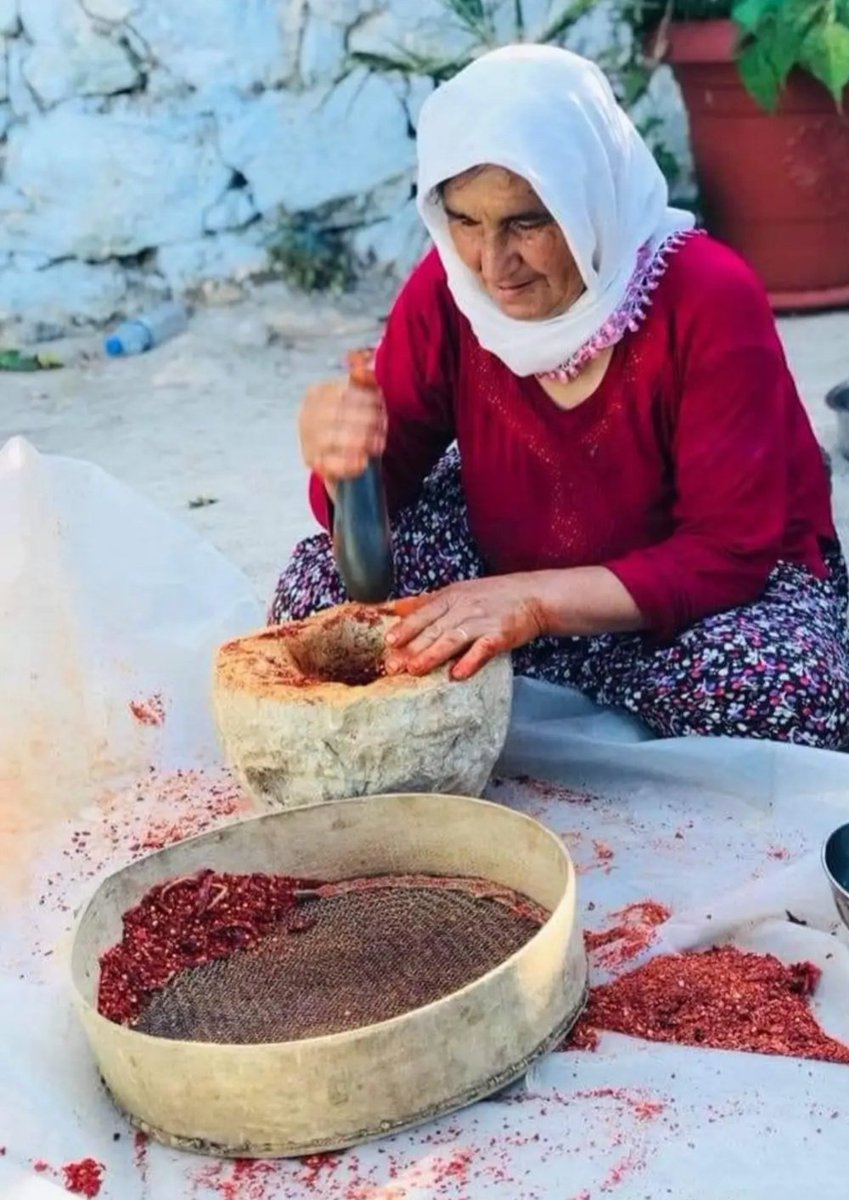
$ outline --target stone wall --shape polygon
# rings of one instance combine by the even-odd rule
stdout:
[[[341,227],[358,260],[402,272],[423,248],[411,196],[416,116],[431,83],[378,74],[351,65],[351,52],[392,52],[398,48],[442,55],[469,49],[469,35],[448,21],[439,0],[0,0],[0,132],[3,157],[0,208],[0,322],[17,318],[45,333],[69,323],[101,322],[168,292],[189,290],[204,281],[248,277],[268,265],[268,241],[280,226],[309,213],[319,225]],[[575,32],[579,50],[603,43],[612,28],[601,3]],[[568,0],[525,0],[530,35]],[[513,0],[503,0],[499,33],[508,42]],[[675,95],[659,99],[682,140]]]

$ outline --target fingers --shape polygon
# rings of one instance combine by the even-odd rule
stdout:
[[[377,386],[374,364],[374,353],[371,348],[350,351],[347,357],[347,363],[349,371],[349,376],[352,382],[363,387],[373,388]]]
[[[408,611],[401,621],[388,632],[386,640],[390,647],[399,649],[405,647],[444,616],[448,610],[450,602],[443,594],[437,593],[433,596],[422,596],[419,604],[408,602]]]
[[[404,617],[413,612],[425,604],[429,603],[432,598],[432,593],[424,593],[414,596],[401,598],[391,602],[391,606],[394,612],[400,617]],[[391,643],[394,639],[391,634],[387,639]]]
[[[463,656],[453,666],[450,673],[452,678],[458,681],[463,681],[469,679],[491,660],[508,649],[503,639],[486,635],[477,639]]]
[[[379,392],[338,380],[318,385],[308,390],[301,409],[299,428],[302,453],[306,465],[328,482],[355,477],[364,471],[371,457],[379,456],[385,448],[388,422],[385,405]]]
[[[424,595],[395,602],[393,608],[401,619],[387,633],[386,667],[389,674],[404,672],[415,676],[427,674],[452,661],[451,677],[458,680],[470,678],[492,658],[511,649],[526,639],[516,637],[510,606],[497,602],[500,595],[495,584],[479,581],[452,585],[433,595]],[[480,593],[487,589],[490,595],[489,604]]]
[[[470,643],[469,634],[464,630],[451,630],[434,635],[427,645],[417,646],[417,642],[428,639],[427,633],[412,643],[404,652],[404,666],[407,673],[413,675],[425,675],[457,657]]]
[[[427,675],[447,663],[455,661],[450,673],[452,678],[458,681],[468,680],[491,660],[509,648],[502,637],[485,633],[477,637],[467,630],[460,628],[437,634],[425,648],[415,651],[410,646],[391,655],[387,661],[388,674],[398,674],[402,672],[415,676]]]

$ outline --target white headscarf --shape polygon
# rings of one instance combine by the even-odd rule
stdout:
[[[668,236],[693,228],[692,215],[669,207],[666,181],[647,146],[617,102],[606,77],[593,63],[568,51],[546,46],[520,45],[497,50],[481,57],[431,94],[422,108],[418,128],[418,209],[444,265],[453,299],[469,321],[480,344],[500,358],[517,376],[553,371],[598,333],[622,303],[637,265],[638,250],[648,242],[655,250]],[[462,171],[487,163],[507,168],[528,181],[564,233],[587,289],[565,314],[540,321],[520,321],[502,313],[473,272],[457,256],[436,187]]]

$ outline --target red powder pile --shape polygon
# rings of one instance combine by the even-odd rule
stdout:
[[[69,1192],[91,1198],[96,1197],[100,1191],[104,1169],[102,1164],[91,1158],[87,1158],[77,1162],[69,1163],[62,1167],[65,1186]]]
[[[787,966],[771,955],[753,954],[727,946],[704,951],[660,956],[615,981],[592,989],[587,1009],[573,1031],[568,1045],[581,1049],[595,1049],[599,1030],[608,1030],[654,1041],[849,1063],[849,1048],[827,1036],[818,1025],[807,1002],[819,982],[820,970],[810,962]]]
[[[294,913],[300,889],[313,889],[316,884],[284,876],[218,874],[208,869],[155,886],[136,907],[124,914],[122,941],[102,955],[97,1010],[115,1023],[131,1024],[138,1016],[153,993],[164,986],[177,974],[253,945],[285,920],[291,933],[305,927]]]

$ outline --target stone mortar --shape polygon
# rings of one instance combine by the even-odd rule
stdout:
[[[512,701],[512,668],[507,655],[491,661],[469,681],[453,682],[446,666],[424,677],[384,675],[385,633],[397,619],[391,608],[348,604],[302,621],[274,627],[227,643],[218,651],[212,703],[224,753],[248,789],[268,809],[286,808],[351,796],[398,792],[437,792],[480,796],[506,739]]]

